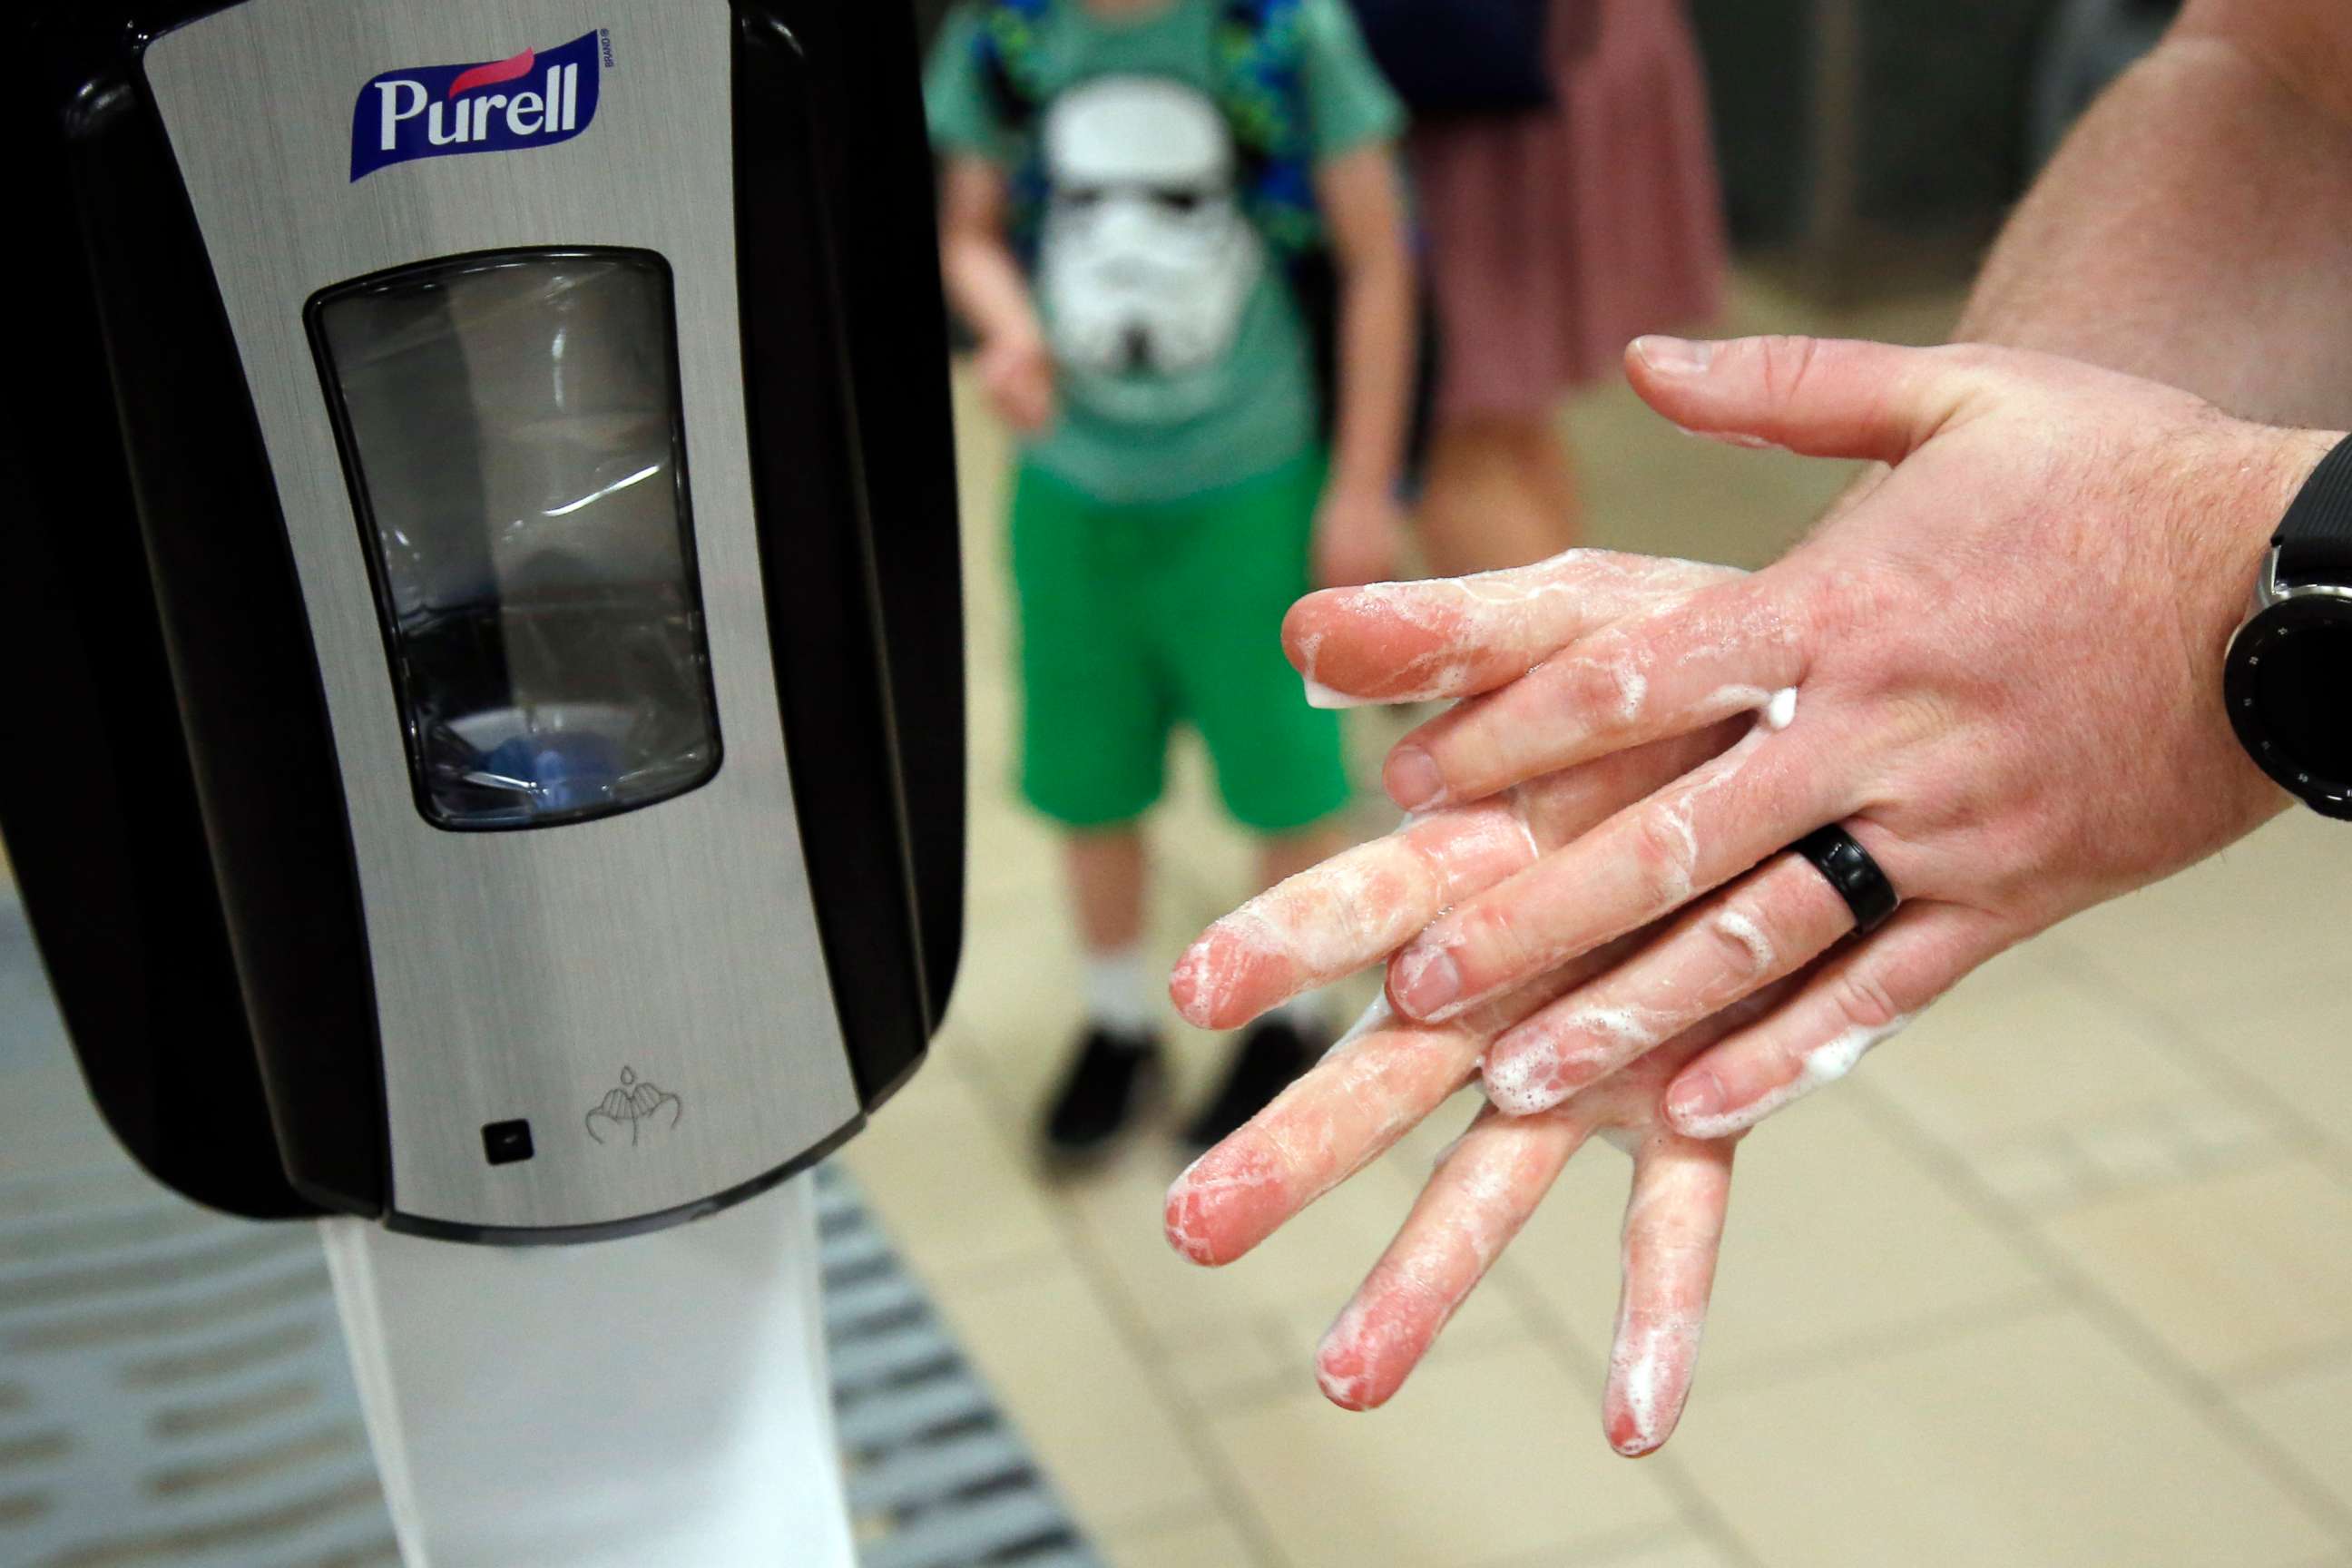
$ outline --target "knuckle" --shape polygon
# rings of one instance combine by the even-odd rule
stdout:
[[[1690,895],[1696,852],[1696,839],[1685,816],[1670,808],[1645,812],[1633,820],[1628,852],[1639,874],[1640,885],[1651,908],[1675,907]]]
[[[1772,970],[1780,945],[1772,922],[1763,910],[1732,906],[1702,923],[1702,934],[1720,972],[1739,981],[1753,981]]]
[[[1512,904],[1486,904],[1471,911],[1463,931],[1465,941],[1462,957],[1466,981],[1475,987],[1490,975],[1505,975],[1521,972],[1539,958],[1527,921]]]
[[[1767,397],[1773,402],[1790,402],[1800,395],[1816,363],[1820,348],[1819,341],[1810,336],[1778,334],[1756,339],[1759,379]]]
[[[1981,342],[1966,342],[1932,346],[1921,352],[1947,370],[1974,373],[1990,371],[2001,367],[2004,352]]]
[[[1833,984],[1830,996],[1831,1003],[1848,1028],[1875,1032],[1890,1027],[1904,1015],[1882,976],[1867,964],[1857,964],[1842,973]]]
[[[1593,729],[1604,729],[1622,720],[1629,709],[1638,710],[1642,692],[1638,672],[1628,656],[1595,653],[1547,667],[1556,700],[1577,721]]]

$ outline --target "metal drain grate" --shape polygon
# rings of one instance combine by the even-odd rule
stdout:
[[[826,1318],[840,1440],[864,1568],[1103,1568],[1060,1500],[866,1210],[851,1176],[831,1164],[816,1173]]]
[[[115,1148],[86,1100],[18,910],[0,889],[0,1564],[7,1568],[398,1568],[399,1558],[368,1448],[316,1233],[307,1226],[257,1226],[210,1214],[155,1186]],[[848,1176],[829,1168],[818,1173],[826,1310],[841,1427],[864,1568],[1100,1568],[1029,1457],[873,1222]]]
[[[397,1568],[399,1560],[362,1427],[316,1237],[308,1226],[260,1228],[212,1215],[162,1193],[134,1171],[94,1166],[44,1178],[0,1180],[0,1562],[37,1568]]]

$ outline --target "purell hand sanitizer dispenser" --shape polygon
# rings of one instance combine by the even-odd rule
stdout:
[[[921,1059],[956,963],[961,901],[962,716],[953,481],[928,166],[906,8],[858,0],[126,0],[33,7],[17,51],[14,250],[42,275],[15,322],[3,638],[18,661],[0,820],[63,1011],[109,1121],[153,1173],[197,1199],[257,1217],[341,1212],[432,1237],[534,1243],[606,1238],[699,1216],[769,1187],[845,1139]]]

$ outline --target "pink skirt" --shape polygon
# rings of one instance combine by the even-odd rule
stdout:
[[[1442,420],[1482,415],[1543,416],[1571,389],[1615,374],[1631,337],[1701,323],[1719,308],[1727,260],[1718,174],[1714,162],[1702,68],[1681,0],[1554,0],[1553,46],[1559,104],[1549,111],[1522,116],[1442,121],[1414,127],[1407,142],[1418,206],[1428,237],[1444,358],[1438,404]]]

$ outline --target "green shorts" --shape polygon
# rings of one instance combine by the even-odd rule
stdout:
[[[1106,506],[1045,471],[1024,467],[1016,479],[1009,532],[1019,603],[1024,716],[1021,784],[1024,797],[1043,814],[1074,829],[1101,828],[1133,822],[1160,797],[1171,730],[1186,722],[1204,738],[1226,807],[1243,826],[1267,835],[1304,829],[1339,810],[1350,795],[1337,713],[1311,709],[1278,641],[1286,609],[1309,588],[1310,536],[1325,471],[1320,454],[1299,458],[1263,477],[1171,504]]]

